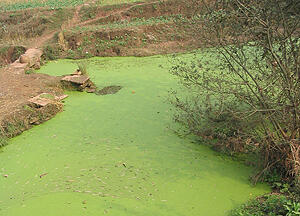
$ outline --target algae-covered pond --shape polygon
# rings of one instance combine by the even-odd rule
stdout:
[[[177,88],[177,80],[171,76],[166,68],[159,67],[169,62],[167,57],[155,56],[142,58],[129,57],[107,58],[90,58],[89,72],[93,80],[99,88],[112,85],[123,87],[118,93],[104,96],[68,91],[69,97],[65,102],[64,111],[51,120],[26,132],[10,141],[9,145],[1,149],[0,158],[0,215],[13,216],[37,215],[48,216],[67,216],[98,215],[185,216],[201,215],[218,216],[226,215],[227,211],[251,198],[269,191],[265,185],[251,186],[248,179],[252,169],[221,155],[186,138],[180,138],[168,128],[173,125],[171,108],[166,101],[170,88]],[[70,60],[60,60],[47,63],[39,72],[55,75],[70,74],[78,67]]]

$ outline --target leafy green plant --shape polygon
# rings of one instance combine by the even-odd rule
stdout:
[[[58,58],[59,56],[59,48],[55,46],[48,46],[50,45],[46,46],[43,50],[43,59],[48,60],[54,60]]]
[[[78,62],[77,63],[78,69],[81,73],[83,75],[88,75],[88,70],[87,72],[88,68],[88,62],[83,60]]]
[[[287,212],[286,216],[295,216],[300,215],[300,203],[292,202],[293,201],[288,201],[284,206],[287,211]]]
[[[26,75],[34,73],[34,69],[32,68],[27,69],[25,70],[25,74],[28,74]]]
[[[279,195],[268,195],[252,200],[245,204],[233,210],[228,214],[231,216],[284,216],[288,215],[289,212],[292,213],[295,211],[295,207],[292,202],[288,200],[285,196]],[[286,208],[289,207],[290,211]],[[289,216],[293,215],[294,214],[290,214]]]
[[[85,3],[84,2],[84,0],[47,0],[43,1],[39,0],[28,0],[30,1],[20,0],[22,1],[12,2],[4,2],[0,3],[0,11],[11,11],[22,10],[30,8],[45,7],[53,9],[58,9],[58,8],[74,6]]]
[[[6,145],[7,143],[7,137],[3,135],[1,131],[0,132],[0,147],[2,147]]]

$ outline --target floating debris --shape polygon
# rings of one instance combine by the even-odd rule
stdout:
[[[45,174],[41,174],[40,177],[41,178],[47,175],[49,173],[43,173]]]
[[[115,94],[122,89],[122,86],[109,86],[102,88],[102,89],[95,92],[96,95],[104,95],[111,94]]]

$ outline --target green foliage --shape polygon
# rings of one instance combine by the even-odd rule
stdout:
[[[80,11],[81,19],[81,21],[86,21],[86,20],[95,18],[97,11],[98,8],[95,6],[83,6]]]
[[[11,57],[11,61],[13,62],[17,60],[20,56],[26,52],[26,48],[22,46],[16,46],[15,48],[14,46],[14,51]]]
[[[238,208],[231,211],[230,216],[295,216],[300,215],[300,203],[294,202],[281,195],[268,195],[257,199],[253,200],[243,205]]]
[[[110,23],[97,25],[93,25],[81,27],[76,27],[72,30],[75,32],[80,31],[80,32],[91,31],[95,31],[103,29],[116,29],[130,27],[135,26],[152,25],[156,24],[167,23],[172,22],[172,21],[181,17],[183,17],[179,15],[176,15],[172,16],[166,16],[152,17],[148,19],[142,18],[135,18],[129,21],[128,20],[124,20]]]
[[[172,73],[181,78],[184,86],[197,97],[186,102],[176,98],[175,105],[180,111],[179,120],[187,127],[190,132],[199,136],[203,135],[203,131],[212,126],[210,135],[221,139],[225,148],[229,147],[235,151],[250,149],[245,147],[250,146],[253,151],[259,153],[261,160],[257,160],[257,166],[261,168],[259,173],[252,178],[255,183],[264,176],[268,171],[276,169],[282,178],[298,179],[300,173],[299,158],[300,120],[300,83],[299,52],[300,46],[298,34],[299,24],[299,14],[296,10],[296,3],[292,1],[288,3],[283,0],[257,0],[253,1],[241,0],[223,0],[217,1],[203,7],[195,0],[194,4],[199,6],[199,20],[193,20],[189,23],[193,28],[188,25],[197,40],[205,46],[214,47],[216,66],[197,58],[193,63],[177,63],[171,68]],[[218,136],[218,134],[224,135],[224,138]]]
[[[51,46],[50,45],[46,46],[43,50],[43,59],[48,60],[53,60],[58,59],[59,55],[60,51],[59,53],[59,48],[56,46]]]
[[[58,8],[74,6],[85,3],[84,2],[84,0],[47,0],[43,1],[39,0],[31,0],[27,1],[23,1],[11,3],[0,3],[0,11],[11,11],[22,10],[30,8],[45,7],[53,9],[58,9]]]
[[[293,216],[300,215],[300,203],[292,202],[293,201],[288,201],[284,206],[287,211],[287,212],[286,216]]]
[[[0,147],[2,147],[6,145],[7,143],[7,138],[8,137],[4,136],[4,133],[3,135],[0,129]]]
[[[33,68],[30,68],[25,70],[25,74],[28,74],[26,75],[31,74],[35,72]]]
[[[82,61],[77,62],[78,69],[81,73],[83,75],[88,75],[88,70],[87,72],[88,68],[88,61],[86,61],[82,60]]]

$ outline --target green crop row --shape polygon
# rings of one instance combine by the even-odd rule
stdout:
[[[76,27],[72,30],[79,31],[83,31],[81,32],[88,31],[95,31],[103,29],[116,29],[130,27],[134,27],[146,25],[160,24],[164,23],[168,23],[174,21],[175,17],[178,17],[176,16],[161,16],[159,17],[153,17],[148,19],[140,18],[136,18],[129,21],[127,20],[116,22],[106,24],[98,25],[94,25],[82,27]]]
[[[0,2],[0,11],[13,11],[26,9],[33,8],[44,7],[54,9],[56,9],[64,7],[75,6],[81,4],[82,4],[86,1],[84,0],[43,0],[45,1],[37,0],[28,0],[30,1],[8,2]]]

